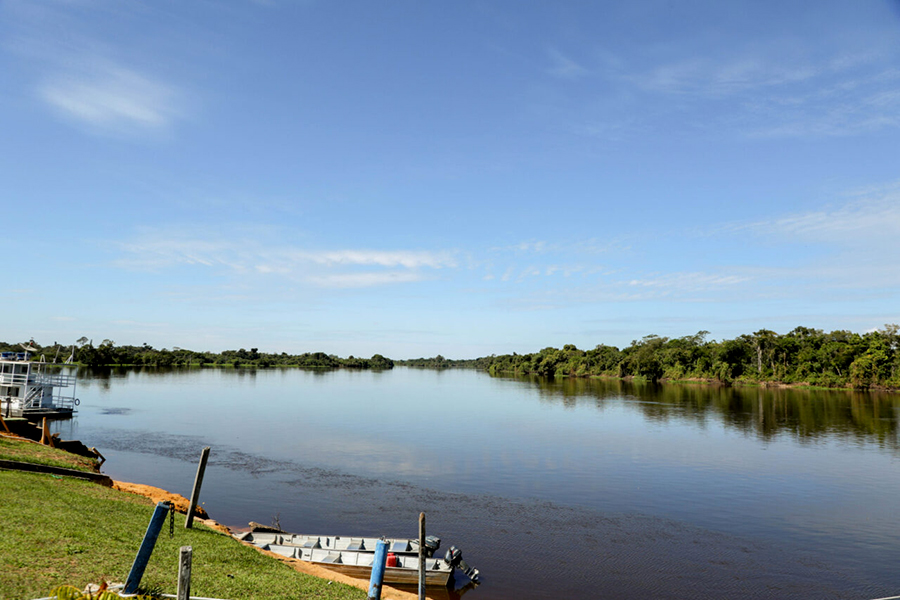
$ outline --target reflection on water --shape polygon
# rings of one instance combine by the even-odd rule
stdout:
[[[200,447],[213,447],[202,499],[213,516],[230,525],[269,521],[277,514],[285,528],[308,533],[414,536],[418,512],[427,511],[429,524],[484,574],[485,584],[466,594],[471,599],[589,597],[638,598],[781,597],[884,597],[900,591],[895,566],[900,559],[897,459],[897,397],[889,395],[694,385],[637,385],[616,380],[494,378],[480,372],[397,369],[387,372],[214,369],[152,370],[79,370],[81,409],[75,420],[57,425],[64,438],[78,437],[107,456],[106,473],[189,494]]]
[[[731,387],[697,384],[641,384],[609,379],[551,379],[531,377],[527,380],[538,389],[543,402],[560,403],[563,407],[571,408],[582,402],[592,402],[602,411],[605,402],[625,398],[633,402],[647,420],[658,422],[681,419],[703,424],[710,419],[717,419],[727,425],[747,434],[755,434],[762,439],[769,439],[778,434],[789,433],[795,435],[800,441],[828,437],[840,437],[876,443],[894,451],[898,450],[897,412],[900,402],[897,394],[850,391],[747,387]]]

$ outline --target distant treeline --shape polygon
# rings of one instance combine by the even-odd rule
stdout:
[[[104,340],[97,346],[85,338],[81,338],[73,347],[43,346],[31,341],[37,356],[43,355],[49,361],[64,362],[74,352],[74,363],[90,366],[148,366],[159,367],[182,366],[203,366],[264,368],[275,367],[389,369],[395,365],[392,360],[376,353],[370,358],[359,358],[352,356],[344,358],[319,352],[296,355],[260,353],[257,348],[224,351],[220,353],[194,351],[175,347],[171,349],[156,349],[146,343],[139,346],[124,345],[117,346],[110,340]],[[22,352],[22,345],[0,342],[0,350]]]
[[[401,360],[396,360],[395,364],[399,366],[441,369],[448,368],[464,368],[487,369],[490,361],[492,357],[485,357],[473,359],[448,359],[440,355],[430,358],[420,358]]]
[[[590,350],[582,350],[571,344],[559,349],[549,347],[532,354],[495,355],[474,359],[454,360],[440,356],[395,361],[398,365],[428,368],[472,368],[486,370],[493,374],[533,374],[550,377],[580,377],[601,376],[650,380],[704,380],[729,384],[737,382],[799,384],[826,387],[885,388],[900,389],[900,327],[893,324],[864,334],[842,330],[827,332],[800,326],[784,335],[765,329],[729,340],[709,341],[707,331],[672,339],[651,334],[623,349],[601,344]],[[117,346],[108,339],[96,347],[86,337],[74,344],[74,362],[91,366],[131,365],[140,366],[209,366],[391,369],[395,362],[377,353],[368,359],[352,357],[342,358],[320,352],[296,355],[259,353],[257,348],[224,351],[220,353],[199,352],[178,348],[158,350],[146,344],[139,346]],[[62,362],[72,353],[72,346],[59,350],[57,345],[43,347],[31,342],[47,359]],[[0,343],[0,350],[21,351],[21,345]]]
[[[753,383],[762,382],[865,389],[872,387],[900,388],[900,337],[897,325],[887,325],[879,330],[863,334],[843,330],[828,332],[799,326],[784,336],[765,329],[730,340],[707,341],[708,331],[673,339],[650,335],[621,350],[615,346],[599,345],[590,350],[581,350],[570,344],[560,349],[549,347],[536,353],[520,355],[516,354],[486,357],[484,366],[491,374],[532,374],[561,377],[603,376],[643,378],[650,381],[700,379],[725,383],[742,382]]]

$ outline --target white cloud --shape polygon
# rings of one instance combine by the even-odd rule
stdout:
[[[243,277],[257,276],[262,277],[277,276],[322,287],[365,287],[384,284],[412,282],[427,279],[421,271],[457,267],[453,252],[439,252],[402,250],[392,251],[365,249],[310,250],[294,246],[279,244],[268,245],[257,241],[267,236],[260,232],[251,237],[239,234],[195,236],[183,231],[173,232],[149,232],[135,240],[117,244],[121,254],[114,262],[115,266],[128,269],[158,271],[178,267],[202,268]]]
[[[180,115],[179,94],[174,87],[127,68],[104,61],[86,61],[79,68],[59,73],[47,79],[38,89],[38,96],[62,115],[101,131],[126,132],[157,130],[165,129]]]
[[[895,185],[875,192],[870,192],[864,197],[840,206],[786,215],[775,219],[761,221],[740,226],[760,234],[786,236],[792,236],[788,239],[801,239],[806,242],[816,242],[849,246],[869,246],[886,242],[900,250],[900,190]]]
[[[418,272],[402,271],[390,271],[385,272],[343,273],[312,276],[306,279],[310,282],[320,287],[335,288],[349,288],[368,287],[380,285],[415,282],[424,280],[425,276]]]
[[[654,130],[658,121],[670,122],[673,113],[679,113],[679,122],[689,127],[719,132],[726,131],[752,138],[847,136],[900,127],[900,94],[897,90],[900,73],[894,66],[896,53],[870,51],[848,52],[836,47],[830,55],[815,56],[812,48],[787,47],[773,42],[768,48],[736,47],[718,54],[685,54],[682,47],[673,47],[669,53],[632,53],[617,61],[596,61],[595,80],[604,82],[603,97],[581,110],[564,107],[571,120],[574,113],[578,122],[567,127],[584,136],[618,138],[626,131]],[[616,90],[618,94],[610,95],[608,89]]]
[[[295,253],[294,257],[299,260],[309,260],[316,263],[326,265],[373,265],[389,267],[400,266],[408,268],[428,267],[438,269],[444,267],[456,267],[456,261],[451,253],[439,253],[424,251],[385,251],[363,250],[342,250],[338,251],[322,251],[314,252],[300,251]]]
[[[722,274],[714,274],[699,272],[678,272],[645,277],[627,281],[627,286],[643,288],[657,288],[680,292],[710,291],[732,286],[749,281],[749,277],[744,275]]]
[[[825,298],[834,300],[839,293],[842,298],[891,298],[900,288],[900,265],[896,258],[900,253],[900,184],[859,191],[844,203],[748,223],[727,225],[719,233],[728,238],[750,233],[767,239],[767,243],[785,247],[781,264],[746,267],[741,270],[762,287],[770,285],[767,293],[785,297],[805,296],[819,301]]]

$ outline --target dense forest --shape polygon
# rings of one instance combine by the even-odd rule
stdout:
[[[673,339],[649,335],[621,350],[613,346],[599,345],[590,350],[581,350],[570,344],[560,349],[549,347],[536,353],[493,356],[486,358],[484,367],[492,374],[536,374],[546,376],[602,376],[643,378],[649,381],[666,380],[709,380],[725,383],[734,382],[800,384],[826,387],[885,388],[900,388],[900,337],[897,325],[886,325],[881,329],[863,334],[842,330],[826,333],[821,330],[799,327],[783,335],[764,329],[729,340],[707,341],[708,331]]]
[[[900,327],[890,324],[878,330],[860,334],[844,330],[829,332],[800,326],[784,335],[764,329],[729,340],[707,340],[708,332],[676,338],[649,335],[623,349],[601,344],[590,350],[582,350],[567,344],[561,349],[549,347],[532,354],[494,355],[475,359],[455,360],[440,356],[396,361],[397,365],[428,368],[473,368],[486,370],[493,374],[533,374],[550,377],[581,377],[600,376],[648,380],[701,380],[725,383],[758,383],[799,384],[826,387],[885,388],[900,389]],[[391,369],[395,362],[377,353],[369,359],[351,356],[344,358],[319,352],[296,355],[260,353],[257,348],[224,351],[220,353],[194,351],[178,348],[156,349],[146,344],[139,346],[117,346],[108,339],[96,346],[85,337],[70,347],[42,346],[32,341],[38,355],[44,355],[48,361],[63,362],[71,356],[74,362],[91,366],[131,365],[140,366],[204,366]],[[21,345],[0,343],[0,350],[21,351]]]
[[[449,368],[477,368],[486,369],[487,365],[488,357],[473,359],[449,359],[440,355],[430,358],[420,358],[400,360],[394,362],[399,366],[440,369]]]
[[[36,349],[35,356],[44,356],[48,362],[64,362],[71,356],[74,363],[91,366],[148,366],[159,367],[182,366],[203,366],[263,368],[276,367],[390,369],[395,365],[392,360],[376,353],[370,358],[359,358],[352,356],[342,358],[320,352],[291,355],[283,352],[279,354],[260,353],[257,348],[224,351],[220,353],[193,351],[176,347],[170,349],[156,349],[146,344],[139,346],[124,345],[118,347],[112,340],[103,340],[97,347],[88,338],[81,338],[73,346],[63,347],[58,345],[42,346],[34,341],[28,342]],[[0,351],[22,351],[22,344],[0,343]]]

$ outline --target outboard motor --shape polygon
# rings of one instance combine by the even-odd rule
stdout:
[[[430,535],[425,537],[425,557],[431,558],[438,549],[439,549],[441,540],[436,536]]]
[[[473,583],[480,583],[480,572],[466,563],[466,562],[462,557],[461,551],[455,546],[451,546],[446,553],[444,560],[452,566],[450,567],[457,567],[467,575]]]

